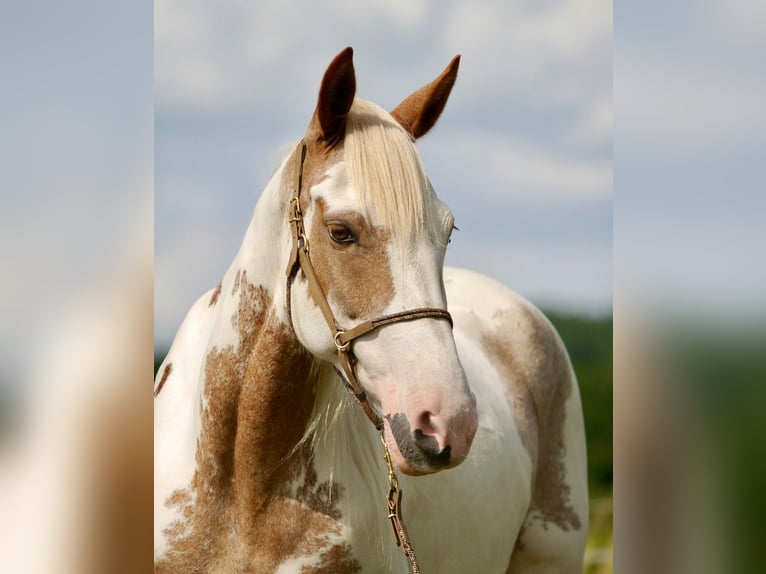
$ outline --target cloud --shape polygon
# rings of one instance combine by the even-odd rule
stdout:
[[[323,65],[347,43],[356,46],[358,56],[377,63],[397,64],[398,76],[387,74],[371,84],[402,86],[401,97],[421,84],[408,85],[408,76],[424,81],[423,73],[436,75],[441,68],[426,70],[422,62],[436,61],[442,68],[452,54],[461,53],[471,62],[464,72],[478,89],[471,92],[478,99],[489,89],[500,89],[564,103],[590,96],[594,81],[610,71],[611,27],[611,3],[605,0],[552,2],[542,5],[496,1],[476,2],[430,2],[378,1],[361,4],[344,0],[296,5],[277,1],[249,2],[242,1],[168,0],[156,6],[156,44],[157,100],[161,109],[194,106],[208,110],[269,104],[268,90],[283,83],[314,88]],[[376,75],[378,66],[366,66],[364,76]],[[540,92],[541,83],[553,89]]]
[[[766,78],[761,71],[766,38],[762,32],[765,12],[761,4],[739,0],[728,4],[706,3],[689,10],[675,2],[649,37],[642,23],[656,14],[643,14],[637,7],[622,13],[615,49],[615,100],[620,111],[616,123],[615,169],[621,178],[615,203],[615,283],[621,291],[636,299],[677,309],[748,313],[762,305],[764,266],[753,263],[761,260],[764,235],[763,155],[766,120],[762,110],[766,95]]]
[[[237,108],[248,110],[262,106],[273,106],[273,93],[280,93],[285,103],[295,103],[296,97],[309,96],[313,101],[321,72],[333,55],[349,43],[369,54],[381,53],[380,44],[391,49],[384,56],[392,61],[401,61],[397,54],[402,50],[396,43],[384,39],[395,35],[417,33],[425,23],[426,13],[434,7],[430,3],[377,1],[363,4],[339,0],[321,4],[306,1],[298,5],[275,1],[254,2],[236,1],[223,2],[170,0],[157,5],[156,65],[157,69],[157,101],[161,109],[188,109],[219,110]]]
[[[732,148],[733,142],[745,149],[766,131],[766,115],[760,113],[766,92],[766,77],[762,72],[762,55],[766,49],[766,36],[762,32],[766,12],[760,3],[747,0],[736,0],[729,3],[703,3],[689,11],[679,12],[677,8],[669,13],[664,24],[653,31],[650,42],[645,36],[645,29],[636,23],[641,21],[639,16],[629,20],[623,16],[620,36],[614,51],[615,66],[618,71],[615,81],[615,96],[620,105],[619,131],[630,136],[622,139],[627,143],[637,145],[648,154],[663,153],[672,146],[674,158],[700,155],[716,160]]]
[[[482,76],[490,79],[503,78],[517,80],[516,85],[521,89],[545,74],[554,66],[564,63],[581,70],[590,65],[591,57],[601,51],[608,52],[611,47],[611,30],[612,8],[610,2],[603,0],[592,1],[535,3],[531,2],[480,2],[452,4],[446,15],[442,35],[446,44],[458,50],[469,47],[476,60],[483,62]]]
[[[333,1],[322,3],[168,0],[156,5],[157,262],[168,267],[158,272],[157,305],[172,298],[165,290],[185,294],[186,304],[214,285],[242,237],[238,217],[254,205],[257,191],[276,162],[274,150],[301,136],[313,109],[321,76],[331,58],[346,45],[354,46],[358,94],[391,109],[414,90],[436,77],[456,53],[462,54],[461,71],[447,110],[434,131],[418,143],[424,162],[438,192],[452,204],[471,233],[483,233],[473,222],[498,221],[498,209],[513,211],[515,220],[501,221],[494,238],[502,246],[535,226],[519,218],[539,219],[538,228],[547,230],[549,241],[568,246],[567,258],[574,260],[576,251],[596,271],[584,280],[593,283],[592,296],[585,284],[575,292],[545,270],[546,258],[564,252],[551,247],[544,257],[527,256],[529,294],[560,291],[559,299],[577,307],[579,300],[599,298],[609,306],[609,249],[593,249],[586,226],[598,228],[598,241],[609,244],[611,181],[611,2],[605,1],[508,2],[493,0],[479,2]],[[182,252],[185,237],[197,243],[215,237],[204,258],[191,261]],[[504,260],[477,257],[482,272],[508,277],[498,269]],[[181,320],[163,312],[157,316],[159,333],[171,332]],[[533,234],[516,245],[531,248]],[[162,197],[181,198],[175,209]],[[215,266],[215,275],[202,265]]]
[[[575,149],[595,149],[611,148],[613,137],[613,103],[611,90],[605,91],[588,101],[584,112],[574,119],[563,139]]]
[[[766,116],[753,112],[761,107],[766,89],[766,82],[758,75],[735,78],[727,70],[716,67],[695,70],[687,67],[681,71],[676,63],[659,64],[629,57],[619,59],[621,71],[616,84],[616,97],[620,99],[621,110],[620,127],[649,148],[655,148],[658,126],[662,127],[664,144],[680,145],[675,152],[683,155],[700,151],[719,153],[731,146],[732,141],[761,136],[766,128]]]
[[[454,171],[446,180],[463,181],[465,186],[470,186],[475,196],[522,198],[549,201],[553,198],[584,198],[605,197],[610,195],[612,184],[611,163],[607,159],[581,160],[556,155],[498,134],[489,134],[485,132],[453,132],[433,145],[443,157],[460,158],[460,163],[442,166],[448,173]],[[465,166],[473,166],[475,173],[466,173]]]

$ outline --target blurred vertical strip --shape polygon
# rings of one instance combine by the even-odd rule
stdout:
[[[698,3],[687,0],[620,3],[615,4],[614,42],[614,273],[615,295],[614,334],[615,570],[627,573],[762,572],[766,506],[766,361],[766,200],[764,171],[766,167],[766,76],[763,72],[763,55],[766,51],[766,9],[763,2],[743,0]]]
[[[150,572],[152,568],[152,493],[153,243],[153,3],[146,0],[37,0],[30,2],[3,2],[0,12],[0,264],[0,572],[50,573]]]

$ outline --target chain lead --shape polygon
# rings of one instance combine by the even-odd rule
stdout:
[[[399,486],[398,479],[393,467],[389,450],[385,438],[383,429],[380,433],[381,442],[383,446],[384,456],[388,471],[389,489],[386,502],[388,512],[387,516],[391,522],[397,546],[400,546],[410,562],[410,566],[412,574],[419,574],[420,570],[418,562],[401,515],[401,510],[402,492]]]

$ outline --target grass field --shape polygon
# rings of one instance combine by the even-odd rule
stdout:
[[[586,548],[584,574],[612,574],[614,570],[613,561],[613,498],[609,496],[590,500],[590,527],[588,540]]]

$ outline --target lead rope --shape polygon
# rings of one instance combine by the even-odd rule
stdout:
[[[300,145],[300,159],[298,167],[295,194],[291,199],[289,214],[293,243],[287,269],[286,297],[288,317],[292,325],[290,292],[292,279],[298,267],[302,269],[313,295],[329,327],[334,333],[334,339],[342,369],[348,379],[347,387],[351,395],[360,406],[378,431],[388,472],[389,490],[386,498],[387,516],[391,523],[397,546],[401,547],[409,562],[411,574],[419,574],[421,571],[401,513],[402,505],[402,494],[385,439],[382,419],[368,403],[366,394],[356,378],[351,344],[353,340],[377,328],[398,322],[427,318],[435,318],[447,320],[452,323],[451,315],[446,311],[439,309],[416,309],[386,316],[358,325],[352,329],[346,330],[340,328],[317,279],[309,255],[309,246],[303,225],[303,215],[300,205],[300,194],[302,186],[303,168],[307,151],[305,142],[301,140]]]
[[[389,489],[387,500],[388,517],[391,522],[397,546],[401,547],[404,553],[409,560],[411,573],[416,574],[421,573],[420,568],[405,525],[401,515],[402,501],[402,492],[399,487],[398,480],[393,468],[389,451],[384,436],[384,431],[381,430],[380,437],[384,452],[384,458],[388,469]]]

